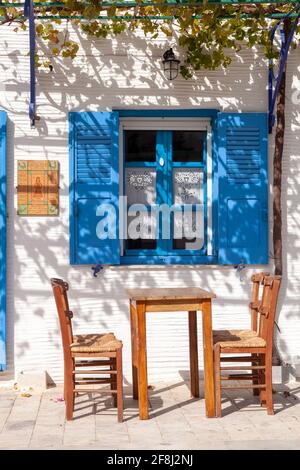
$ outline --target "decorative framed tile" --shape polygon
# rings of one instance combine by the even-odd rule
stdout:
[[[59,162],[52,160],[18,160],[18,185],[17,189],[18,195],[18,215],[23,216],[57,216],[59,212]]]

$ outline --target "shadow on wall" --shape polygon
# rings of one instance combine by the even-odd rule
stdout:
[[[162,56],[169,43],[168,39],[152,40],[141,38],[129,31],[111,40],[105,39],[85,38],[74,25],[71,33],[72,39],[77,40],[81,47],[76,60],[52,58],[53,72],[41,69],[37,70],[37,95],[38,113],[43,119],[37,124],[39,135],[49,136],[49,124],[61,121],[61,113],[66,114],[70,109],[84,111],[88,110],[109,109],[113,106],[118,107],[135,106],[170,107],[179,108],[184,106],[192,108],[197,106],[236,110],[246,105],[249,110],[263,109],[266,104],[267,96],[263,88],[254,86],[267,78],[267,68],[254,49],[234,55],[234,62],[229,70],[209,71],[198,71],[194,78],[188,81],[179,76],[175,81],[170,82],[165,78],[162,67]],[[17,47],[9,53],[10,63],[1,64],[2,71],[7,74],[12,66],[17,70],[5,83],[6,91],[13,93],[18,101],[24,93],[28,94],[28,84],[22,76],[18,76],[17,71],[28,66]],[[13,114],[24,114],[24,109],[18,109],[10,102],[8,106]],[[40,40],[37,47],[49,58],[49,51]],[[58,137],[62,135],[63,130],[59,126],[56,131]],[[14,34],[14,38],[17,42],[22,35]],[[256,94],[256,99],[253,103],[253,89]],[[23,44],[19,43],[23,53]],[[250,56],[251,65],[247,64]],[[52,142],[46,142],[50,147]],[[49,105],[52,109],[48,113]]]
[[[163,268],[151,267],[121,267],[104,270],[98,279],[93,278],[89,267],[69,267],[68,183],[68,153],[67,114],[69,110],[104,110],[113,107],[171,107],[175,108],[212,107],[220,107],[225,110],[251,109],[251,98],[257,83],[266,82],[267,70],[263,67],[243,68],[243,55],[236,57],[240,73],[228,77],[232,70],[217,72],[198,72],[196,79],[188,82],[181,78],[170,84],[163,76],[160,59],[167,43],[138,40],[130,33],[125,34],[113,41],[84,39],[75,29],[73,34],[77,35],[86,56],[82,55],[72,62],[68,60],[55,62],[53,73],[41,71],[37,72],[37,93],[38,113],[42,117],[35,130],[19,127],[9,151],[9,159],[13,158],[13,151],[23,159],[25,154],[45,159],[57,158],[61,161],[60,190],[60,216],[51,218],[16,218],[14,239],[15,249],[14,273],[15,325],[24,320],[23,316],[28,316],[27,331],[23,331],[23,338],[18,334],[15,357],[17,361],[30,352],[32,334],[40,350],[40,355],[36,360],[51,366],[61,357],[61,345],[57,319],[49,281],[50,277],[57,276],[67,279],[74,288],[70,292],[73,311],[78,312],[74,319],[74,329],[97,325],[99,329],[107,330],[123,319],[128,329],[129,317],[127,299],[123,291],[124,285],[141,287],[200,286],[206,289],[222,293],[216,303],[220,321],[224,321],[221,311],[232,306],[244,309],[250,294],[249,283],[233,284],[233,276],[227,276],[230,268],[188,267],[182,268],[171,266],[161,274]],[[16,77],[7,80],[6,89],[14,99],[6,108],[13,120],[23,118],[27,103],[28,83],[21,83]],[[287,201],[289,201],[289,216],[292,220],[293,226],[299,228],[297,199],[283,192],[284,237],[290,247],[297,247],[298,239],[295,231],[287,235]],[[280,308],[284,303],[290,306],[288,315],[298,317],[299,293],[296,285],[288,285],[286,275],[283,280],[280,297]],[[266,93],[259,84],[258,97],[254,104],[263,107],[266,100]],[[18,68],[18,49],[10,54],[11,64]],[[279,336],[280,351],[289,350],[283,338]],[[299,122],[299,113],[290,113],[291,120]],[[287,243],[284,249],[284,265],[287,272]],[[253,58],[253,64],[257,62],[256,52],[247,51]],[[14,336],[13,325],[8,335],[11,343]],[[296,175],[289,174],[290,179],[294,178],[293,186],[296,191]],[[296,250],[292,252],[296,263],[300,256]],[[10,194],[11,213],[15,214]],[[97,308],[101,298],[101,309]],[[2,63],[2,70],[8,72]],[[18,111],[18,102],[22,103]],[[293,139],[300,140],[293,134]],[[9,243],[11,255],[13,250]],[[116,317],[116,311],[121,313]]]

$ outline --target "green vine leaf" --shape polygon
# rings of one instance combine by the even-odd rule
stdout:
[[[285,13],[291,9],[290,3],[275,4],[210,4],[206,0],[200,5],[193,0],[186,5],[171,6],[161,0],[154,0],[153,5],[145,6],[142,0],[138,0],[135,7],[131,7],[124,1],[119,0],[109,7],[103,5],[101,0],[86,0],[82,3],[78,0],[62,0],[62,6],[52,7],[46,4],[47,0],[43,0],[44,5],[35,7],[36,19],[36,33],[48,46],[49,58],[46,53],[44,59],[35,61],[38,67],[43,66],[52,56],[69,58],[74,59],[78,53],[79,47],[78,43],[68,40],[68,23],[72,22],[83,35],[103,39],[124,33],[127,29],[131,31],[142,31],[149,40],[158,38],[161,33],[171,40],[177,41],[182,50],[180,73],[186,79],[192,78],[194,72],[203,69],[214,70],[219,67],[229,67],[232,60],[228,51],[239,51],[243,48],[261,47],[266,58],[278,59],[278,49],[271,50],[269,36],[269,30],[276,20],[268,20],[265,16],[274,13]],[[25,20],[21,20],[23,13],[22,8],[1,6],[2,23],[20,21],[14,31],[23,30],[27,28]],[[65,23],[65,31],[59,31],[56,27],[66,17],[70,18]],[[298,45],[300,31],[300,25],[297,26],[295,39],[291,47]],[[50,16],[48,20],[38,20],[39,15]],[[111,18],[102,20],[98,16]]]

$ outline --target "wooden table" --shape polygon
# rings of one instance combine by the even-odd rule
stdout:
[[[213,293],[197,288],[152,288],[148,289],[127,289],[126,292],[130,300],[131,334],[133,391],[133,398],[139,400],[139,418],[145,420],[149,418],[148,411],[147,355],[146,342],[146,312],[161,312],[188,311],[190,358],[191,393],[193,397],[199,397],[199,381],[197,335],[197,311],[202,311],[203,331],[204,368],[206,417],[215,417],[215,395],[213,365],[212,317],[211,310],[211,299],[217,297]]]

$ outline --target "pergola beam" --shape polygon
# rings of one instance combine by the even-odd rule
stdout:
[[[171,21],[178,19],[178,16],[151,15],[143,16],[136,15],[104,16],[100,16],[91,18],[83,15],[40,15],[36,14],[35,17],[38,20],[81,20],[92,21],[94,20],[106,22],[109,21],[124,21],[129,22],[139,20]],[[285,18],[286,14],[284,13],[270,13],[265,15],[265,17],[270,19],[279,20]],[[255,18],[255,14],[251,13],[240,14],[240,17],[245,19],[250,18]],[[220,15],[218,19],[223,20],[234,18],[236,17],[233,15]],[[193,15],[192,19],[201,19],[203,15]],[[292,18],[296,18],[297,17],[296,13],[289,16]],[[0,22],[6,19],[4,16],[0,16]],[[26,17],[22,16],[17,18],[18,21]]]
[[[59,19],[68,20],[96,20],[105,22],[108,21],[124,21],[128,22],[138,20],[169,21],[176,20],[179,16],[175,14],[173,15],[155,14],[151,15],[135,14],[136,12],[111,15],[105,14],[93,17],[84,15],[77,11],[73,14],[71,9],[64,2],[38,1],[32,1],[35,12],[35,18],[39,20],[55,20]],[[104,10],[114,6],[122,10],[129,10],[135,7],[140,8],[150,6],[157,7],[168,6],[192,8],[197,6],[218,5],[247,6],[245,5],[258,6],[261,4],[277,4],[282,5],[282,0],[258,0],[254,2],[247,0],[210,0],[204,5],[203,0],[194,0],[192,3],[188,0],[167,0],[159,2],[155,2],[147,0],[141,2],[131,1],[104,1],[98,5]],[[10,7],[25,8],[27,1],[23,2],[0,2],[0,8],[6,8]],[[265,14],[265,18],[275,19],[279,20],[285,17],[287,13],[273,11]],[[254,12],[239,13],[241,18],[256,18],[256,13]],[[235,18],[235,14],[228,14],[220,12],[219,19],[226,19]],[[64,14],[62,15],[58,12],[44,12],[48,8],[62,8]],[[201,13],[196,13],[191,17],[194,19],[202,19]],[[299,0],[288,0],[286,3],[293,5],[299,3]],[[92,5],[84,0],[77,3],[80,5]],[[0,21],[5,21],[8,17],[0,16]],[[17,20],[24,19],[24,16],[18,16]]]
[[[169,6],[178,7],[191,7],[191,8],[199,6],[216,5],[236,5],[271,4],[278,4],[287,3],[294,4],[298,3],[298,0],[289,0],[285,2],[281,0],[258,0],[254,1],[244,0],[208,0],[206,4],[201,0],[194,0],[192,3],[188,0],[178,0],[180,1],[168,0],[158,2],[148,1],[146,0],[142,2],[131,1],[125,2],[115,1],[117,2],[107,1],[99,2],[99,7],[104,8],[109,8],[114,6],[120,8],[149,7],[164,7],[162,6],[171,7]],[[63,2],[33,2],[34,8],[38,7],[43,8],[59,7],[66,8],[66,4]],[[0,7],[10,8],[8,7],[24,8],[26,2],[1,2]],[[80,1],[78,5],[92,5],[88,2]]]

